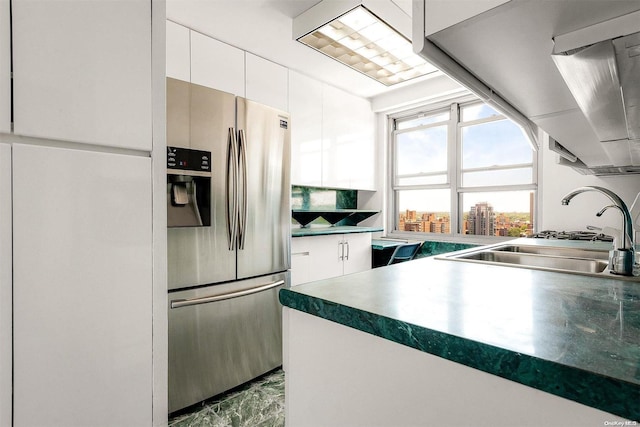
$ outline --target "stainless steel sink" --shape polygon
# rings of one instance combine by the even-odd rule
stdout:
[[[608,260],[551,256],[541,255],[526,253],[494,251],[488,250],[457,257],[458,259],[473,260],[495,263],[513,264],[519,266],[534,267],[557,270],[562,270],[591,273],[601,273],[607,268]]]
[[[605,250],[582,249],[578,248],[555,247],[539,246],[511,245],[493,247],[492,250],[530,254],[566,257],[583,258],[594,259],[608,261],[609,252]]]
[[[600,276],[606,273],[608,277],[615,277],[607,273],[609,250],[599,250],[575,248],[529,245],[506,244],[504,245],[496,245],[436,256],[436,259],[468,262],[526,268]]]

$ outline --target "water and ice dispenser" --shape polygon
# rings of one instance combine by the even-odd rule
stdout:
[[[167,227],[198,227],[211,225],[211,152],[177,147],[167,147]]]

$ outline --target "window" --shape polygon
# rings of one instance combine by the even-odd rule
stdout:
[[[536,155],[520,127],[489,106],[479,101],[456,102],[430,110],[400,114],[390,118],[391,130],[391,185],[392,205],[395,211],[393,231],[458,235],[507,236],[517,237],[532,234],[534,227],[534,205],[537,186]]]

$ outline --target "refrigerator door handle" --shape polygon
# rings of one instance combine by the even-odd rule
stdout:
[[[234,128],[229,128],[228,135],[227,160],[226,171],[226,220],[227,226],[228,248],[230,251],[235,249],[236,238],[238,225],[237,221],[238,217],[237,210],[238,206],[237,185],[238,176],[237,165],[237,147]]]
[[[275,282],[253,288],[217,295],[201,297],[190,299],[180,299],[171,301],[171,309],[208,303],[220,301],[254,294],[286,284],[284,280],[280,280]]]
[[[248,219],[248,186],[247,182],[248,178],[246,148],[246,141],[244,129],[239,129],[239,160],[242,177],[242,204],[239,213],[240,218],[239,219],[240,224],[239,229],[239,245],[238,249],[243,250],[244,248],[246,232],[246,228]]]

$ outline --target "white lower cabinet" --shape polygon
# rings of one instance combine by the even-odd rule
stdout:
[[[15,144],[13,148],[13,232],[14,354],[13,427],[34,426],[152,426],[152,262],[151,161],[149,157]]]
[[[352,233],[348,234],[334,234],[298,237],[292,238],[291,269],[291,284],[294,286],[302,283],[335,277],[367,270],[371,268],[371,233]]]
[[[637,423],[567,399],[512,381],[349,327],[284,306],[283,313],[287,335],[284,358],[287,362],[285,391],[287,398],[285,417],[288,425],[299,427],[328,426],[487,426],[495,427],[610,426],[633,426]]]

